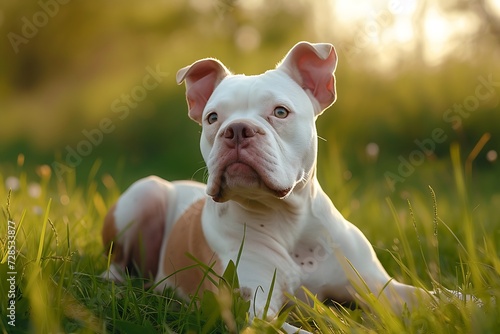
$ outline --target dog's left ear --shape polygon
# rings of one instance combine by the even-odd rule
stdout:
[[[312,44],[307,42],[299,42],[291,49],[282,61],[278,64],[277,69],[283,70],[305,90],[308,90],[319,103],[320,109],[315,112],[318,116],[325,109],[335,102],[336,98],[336,93],[334,72],[337,64],[337,55],[333,45],[325,43]]]

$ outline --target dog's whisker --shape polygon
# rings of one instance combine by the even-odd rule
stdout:
[[[192,174],[191,179],[192,180],[194,180],[196,175],[197,174],[201,171],[203,171],[203,178],[204,182],[206,179],[207,173],[208,175],[208,170],[207,166],[204,166],[199,168]]]

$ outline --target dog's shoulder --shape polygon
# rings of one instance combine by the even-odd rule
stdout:
[[[215,291],[215,286],[206,276],[209,266],[218,274],[222,274],[222,266],[219,258],[209,245],[205,237],[202,227],[202,214],[206,198],[201,198],[189,206],[174,224],[168,236],[163,259],[163,268],[165,276],[177,286],[183,294],[190,295],[194,295],[200,286],[202,287],[201,291],[206,289]]]

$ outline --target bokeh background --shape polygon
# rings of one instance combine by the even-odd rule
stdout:
[[[404,193],[413,187],[452,187],[453,179],[449,157],[452,143],[459,143],[471,187],[484,194],[486,200],[500,202],[500,163],[497,156],[500,151],[500,2],[496,0],[397,0],[375,1],[301,0],[297,1],[231,0],[107,0],[42,0],[38,1],[1,1],[0,13],[0,167],[4,180],[21,168],[29,174],[52,173],[52,180],[73,178],[78,183],[86,183],[89,177],[111,175],[122,190],[139,177],[155,174],[168,179],[204,179],[204,165],[198,147],[200,127],[188,118],[183,86],[176,86],[175,75],[178,69],[204,57],[218,57],[235,73],[257,74],[273,67],[297,41],[328,42],[335,45],[339,56],[337,79],[338,101],[317,121],[320,140],[319,177],[327,180],[329,192],[363,192],[375,187],[377,195]],[[387,175],[402,175],[405,182],[388,183]],[[436,129],[441,133],[439,142],[429,143]],[[405,160],[415,168],[401,167]],[[427,143],[427,151],[416,143]],[[356,203],[348,203],[347,207],[356,208]]]

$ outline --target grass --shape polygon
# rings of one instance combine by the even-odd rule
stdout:
[[[494,194],[485,194],[480,203],[471,194],[458,147],[452,146],[450,167],[454,181],[452,185],[444,183],[406,191],[408,199],[402,199],[399,195],[379,196],[380,186],[361,187],[360,195],[350,185],[357,183],[341,182],[341,167],[331,164],[331,175],[322,179],[325,189],[336,193],[332,197],[342,212],[365,232],[389,273],[399,280],[428,288],[448,288],[475,295],[482,299],[484,306],[458,299],[450,301],[445,298],[431,305],[426,304],[397,316],[361,287],[357,291],[368,300],[368,307],[353,309],[330,303],[324,304],[309,293],[309,304],[296,300],[296,306],[286,309],[276,323],[271,324],[263,320],[255,320],[251,327],[246,327],[249,304],[239,296],[235,266],[230,266],[219,280],[220,294],[205,293],[199,302],[181,302],[171,290],[160,294],[152,292],[141,279],[129,279],[123,284],[116,284],[99,278],[107,265],[100,237],[100,228],[107,209],[119,196],[120,190],[110,175],[98,176],[98,163],[90,172],[86,186],[78,186],[70,174],[64,182],[54,182],[49,169],[42,167],[37,170],[37,177],[28,177],[20,161],[19,174],[8,182],[19,181],[12,192],[5,187],[7,175],[0,174],[0,199],[2,206],[0,233],[0,330],[4,333],[148,333],[152,332],[213,333],[240,332],[250,333],[275,332],[280,323],[286,319],[311,331],[343,333],[492,333],[500,327],[500,308],[490,301],[493,297],[500,301],[500,265],[498,235],[500,217],[493,201],[487,199]],[[15,296],[15,327],[11,325],[9,302]],[[15,267],[10,268],[9,256],[15,251]],[[360,202],[356,206],[351,204],[354,197]],[[489,182],[498,181],[493,175]],[[13,276],[15,285],[9,283]],[[420,183],[426,185],[424,178]]]

